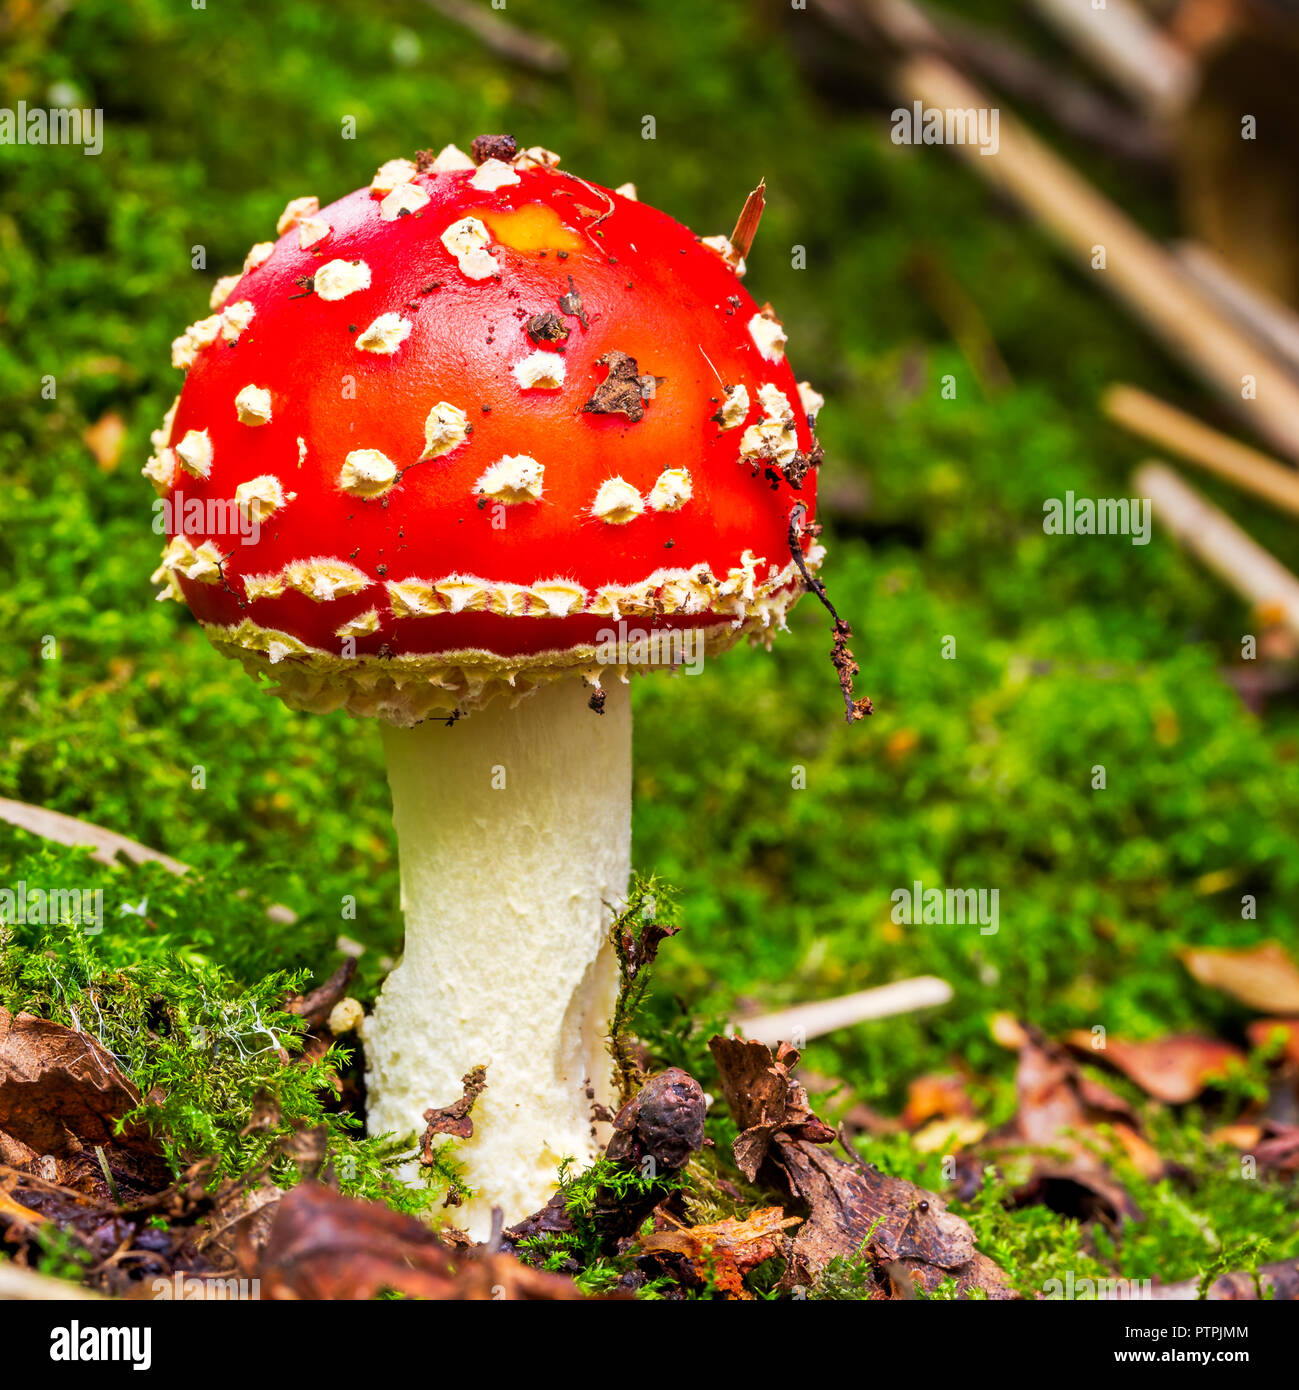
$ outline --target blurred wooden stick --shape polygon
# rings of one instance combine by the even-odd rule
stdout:
[[[29,803],[0,798],[0,820],[47,840],[70,847],[87,847],[96,862],[111,866],[115,864],[119,855],[134,864],[156,862],[172,873],[182,875],[190,872],[190,866],[107,828]],[[296,914],[284,904],[273,904],[265,910],[271,920],[280,924],[290,924],[296,920]],[[240,889],[237,896],[246,896],[247,890]]]
[[[956,16],[950,9],[938,10],[925,5],[920,8],[943,40],[939,52],[963,69],[979,75],[1020,102],[1040,108],[1063,130],[1089,145],[1111,152],[1122,158],[1162,168],[1169,162],[1169,143],[1163,127],[1143,112],[1134,112],[1115,98],[1096,90],[1001,33]]]
[[[956,144],[952,151],[1027,210],[1064,246],[1081,270],[1096,276],[1146,322],[1173,353],[1185,360],[1243,413],[1257,434],[1290,458],[1299,459],[1299,386],[1282,363],[1226,315],[1181,272],[1173,257],[1004,109],[999,112],[997,153],[986,154],[975,144]],[[936,109],[996,109],[990,97],[941,59],[923,55],[902,59],[893,76],[899,96]],[[1093,258],[1103,251],[1105,269],[1093,269]],[[1252,378],[1253,396],[1242,397],[1246,377]]]
[[[64,1280],[40,1274],[32,1270],[20,1267],[7,1260],[0,1260],[0,1301],[99,1301],[104,1296]]]
[[[569,65],[568,53],[551,39],[525,32],[489,9],[467,0],[425,0],[426,4],[447,19],[469,31],[496,55],[523,66],[547,73],[564,71]]]
[[[1292,513],[1299,515],[1299,472],[1279,464],[1266,455],[1223,434],[1173,406],[1128,384],[1116,384],[1107,389],[1102,398],[1102,408],[1109,418],[1134,433],[1175,452],[1198,465]]]
[[[1142,107],[1164,115],[1183,109],[1194,92],[1197,76],[1194,60],[1131,0],[1106,0],[1100,9],[1090,0],[1031,0],[1038,13],[1089,60],[1091,64]]]
[[[1230,267],[1208,247],[1194,241],[1185,241],[1176,245],[1175,253],[1182,270],[1223,309],[1262,339],[1299,374],[1299,316],[1287,305],[1240,279]]]
[[[796,1036],[806,1040],[866,1021],[888,1017],[946,1003],[954,996],[951,986],[936,976],[923,976],[827,1000],[816,1001],[753,1018],[737,1020],[736,1027],[743,1035],[774,1047],[779,1041],[790,1041]]]
[[[1293,633],[1299,634],[1299,580],[1219,509],[1215,507],[1163,463],[1147,462],[1136,471],[1133,482],[1136,496],[1150,498],[1154,514],[1190,551],[1271,621],[1280,621]]]
[[[1299,1299],[1299,1262],[1293,1259],[1260,1266],[1255,1270],[1244,1270],[1225,1274],[1215,1279],[1202,1294],[1198,1278],[1172,1283],[1153,1282],[1148,1295],[1152,1300],[1173,1301],[1290,1301]],[[1117,1290],[1098,1288],[1097,1301],[1112,1301],[1125,1296]]]
[[[0,820],[48,840],[67,846],[85,846],[91,848],[92,858],[106,865],[114,864],[119,854],[134,863],[157,862],[175,874],[188,873],[188,866],[162,853],[103,827],[28,803],[0,798]]]

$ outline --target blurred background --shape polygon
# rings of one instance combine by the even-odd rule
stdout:
[[[704,1070],[706,1025],[929,973],[951,983],[951,1003],[810,1039],[804,1060],[826,1113],[846,1118],[872,1158],[938,1187],[953,1131],[916,1144],[924,1123],[960,1120],[971,1152],[1019,1107],[1016,1027],[1156,1043],[1189,1034],[1226,1046],[1212,1080],[1142,1119],[1159,1160],[1125,1179],[1145,1219],[1086,1242],[1089,1260],[1123,1242],[1125,1273],[1191,1277],[1250,1235],[1276,1258],[1294,1254],[1293,1165],[1242,1185],[1228,1127],[1295,1125],[1293,1025],[1265,1043],[1259,1019],[1299,1015],[1287,954],[1299,950],[1299,744],[1293,579],[1267,566],[1299,566],[1293,523],[1299,432],[1299,226],[1295,7],[1242,0],[1175,0],[1093,9],[1061,0],[964,0],[958,9],[853,0],[564,0],[330,0],[7,1],[0,19],[0,105],[102,107],[104,149],[0,147],[0,796],[92,821],[197,867],[204,877],[183,890],[162,871],[86,868],[125,895],[149,893],[154,923],[239,976],[288,965],[332,970],[339,930],[363,946],[359,992],[369,998],[400,941],[394,844],[377,731],[360,722],[291,714],[211,650],[182,606],[154,604],[148,437],[179,387],[168,346],[295,195],[331,200],[366,182],[381,161],[497,130],[560,152],[564,167],[609,187],[624,183],[701,234],[727,232],[760,177],[768,194],[745,285],[782,315],[795,371],[822,391],[820,496],[830,597],[849,620],[875,717],[848,728],[830,665],[826,614],[805,600],[771,653],[738,650],[692,677],[637,683],[634,860],[677,890],[683,930],[663,951],[646,1033],[659,1056]],[[1048,499],[1137,497],[1133,468],[1153,457],[1168,463],[1150,540],[1043,532]],[[981,1196],[963,1188],[984,1247],[1025,1273],[1079,1233]],[[893,141],[912,102],[998,110],[998,152]],[[1000,928],[895,922],[892,893],[914,884],[998,891]],[[1259,993],[1219,988],[1188,966],[1192,949],[1251,950],[1279,942]],[[34,881],[55,862],[33,834],[0,825],[4,874]],[[228,926],[236,891],[289,906],[297,920],[270,931]],[[1109,1067],[1107,1080],[1139,1108],[1152,1093]]]

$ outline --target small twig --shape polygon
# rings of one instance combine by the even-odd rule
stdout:
[[[47,840],[68,846],[90,846],[95,861],[112,866],[119,855],[135,863],[157,862],[175,874],[188,872],[188,866],[144,845],[103,827],[28,803],[0,798],[0,819]]]
[[[791,511],[788,538],[791,556],[808,590],[816,596],[832,617],[834,641],[831,650],[831,660],[837,672],[846,707],[845,719],[850,724],[873,713],[873,705],[869,697],[853,698],[852,679],[860,672],[860,667],[846,643],[852,634],[850,626],[837,612],[822,582],[810,573],[801,549],[802,521],[807,511],[806,504],[798,502]]]

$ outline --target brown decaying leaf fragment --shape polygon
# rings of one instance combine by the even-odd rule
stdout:
[[[94,1038],[23,1012],[15,1016],[0,1008],[0,1130],[40,1154],[60,1156],[86,1146],[113,1145],[151,1155],[157,1152],[146,1128],[133,1125],[118,1136],[116,1123],[141,1103],[140,1091],[121,1072],[111,1055]]]
[[[806,505],[799,501],[791,511],[788,538],[791,556],[802,577],[806,589],[815,595],[832,617],[833,642],[831,652],[831,659],[838,676],[845,703],[845,720],[850,724],[873,713],[873,705],[869,697],[853,698],[853,679],[860,671],[860,667],[847,645],[847,640],[852,636],[850,625],[841,618],[830,599],[823,583],[808,570],[802,549],[801,541],[804,533],[802,523],[807,511]]]
[[[1108,1036],[1102,1049],[1093,1048],[1093,1034],[1082,1029],[1068,1034],[1066,1041],[1071,1048],[1095,1061],[1112,1065],[1154,1098],[1168,1104],[1183,1104],[1195,1098],[1210,1084],[1224,1079],[1232,1063],[1245,1061],[1244,1052],[1231,1044],[1195,1035],[1179,1035],[1143,1042],[1128,1042]]]
[[[788,1269],[781,1283],[786,1287],[809,1283],[833,1257],[852,1259],[864,1253],[881,1273],[880,1297],[908,1296],[912,1286],[897,1280],[902,1271],[914,1285],[930,1293],[949,1278],[963,1297],[979,1291],[991,1299],[1008,1300],[1015,1296],[1000,1268],[974,1248],[973,1234],[965,1221],[948,1212],[942,1198],[905,1180],[847,1164],[812,1143],[777,1136],[771,1155],[792,1195],[807,1203],[811,1216],[794,1239]]]
[[[635,981],[643,971],[656,961],[659,948],[663,941],[677,935],[680,929],[678,925],[655,918],[641,923],[639,936],[629,927],[622,932],[620,940],[627,977],[631,981]]]
[[[1299,969],[1283,948],[1275,942],[1268,942],[1242,950],[1188,949],[1180,954],[1187,969],[1201,984],[1220,990],[1259,1011],[1278,1014],[1299,1014]]]
[[[1095,1150],[1115,1145],[1150,1179],[1163,1175],[1163,1160],[1138,1133],[1132,1108],[1109,1088],[1082,1075],[1063,1048],[1044,1039],[1036,1029],[1024,1028],[1016,1080],[1018,1107],[1013,1119],[990,1137],[987,1149],[1020,1155],[1030,1149],[1028,1174],[1015,1193],[1021,1203],[1041,1202],[1064,1213],[1085,1218],[1097,1216],[1110,1223],[1139,1215],[1133,1201]],[[1115,1139],[1109,1141],[1095,1128],[1099,1124],[1109,1125]],[[975,1160],[980,1173],[986,1153]]]
[[[453,1249],[422,1223],[378,1203],[345,1197],[308,1181],[287,1194],[277,1206],[265,1246],[247,1271],[261,1280],[262,1298],[281,1300],[303,1299],[368,1300],[387,1290],[430,1300],[489,1301],[502,1296],[508,1300],[575,1300],[583,1297],[570,1279],[530,1268],[508,1255],[481,1248]]]
[[[906,1103],[900,1119],[906,1129],[916,1129],[929,1120],[971,1117],[974,1113],[973,1105],[965,1089],[965,1079],[953,1074],[925,1075],[914,1079],[909,1083]]]
[[[462,1077],[463,1095],[447,1106],[425,1110],[423,1117],[428,1124],[421,1138],[420,1163],[429,1167],[437,1160],[433,1150],[434,1138],[445,1135],[461,1139],[470,1139],[475,1132],[471,1112],[475,1103],[487,1085],[485,1065],[477,1065]]]
[[[878,1268],[880,1298],[899,1296],[915,1284],[929,1292],[951,1277],[963,1295],[979,1290],[991,1298],[1008,1299],[1014,1296],[999,1268],[975,1250],[972,1232],[964,1221],[948,1213],[941,1198],[906,1181],[843,1162],[821,1148],[836,1134],[808,1109],[805,1089],[789,1075],[800,1054],[786,1043],[773,1054],[766,1045],[749,1040],[715,1037],[709,1041],[728,1105],[741,1133],[734,1146],[737,1164],[752,1180],[766,1159],[790,1194],[808,1205],[810,1216],[794,1238],[783,1287],[810,1283],[831,1259],[867,1257]]]
[[[583,412],[601,414],[622,413],[634,424],[644,417],[644,402],[653,398],[663,378],[639,374],[637,361],[627,354],[617,350],[612,350],[597,359],[597,364],[606,366],[608,370],[605,380],[599,384],[581,408]]]
[[[749,254],[762,216],[765,204],[765,177],[748,196],[734,229],[729,239],[738,259],[742,262]]]
[[[750,1039],[719,1037],[710,1040],[709,1048],[718,1066],[731,1115],[741,1131],[734,1144],[735,1160],[743,1175],[753,1182],[768,1153],[773,1136],[781,1132],[816,1143],[831,1143],[836,1133],[812,1113],[805,1088],[789,1075],[800,1054],[788,1044],[780,1043],[774,1056],[766,1044]]]
[[[754,1297],[744,1286],[743,1275],[779,1253],[783,1231],[801,1224],[799,1217],[786,1217],[782,1207],[772,1206],[755,1211],[742,1221],[732,1218],[688,1228],[664,1212],[661,1218],[667,1228],[653,1231],[640,1240],[639,1249],[648,1255],[677,1255],[684,1258],[701,1282],[711,1278],[716,1287],[731,1298],[749,1301]]]

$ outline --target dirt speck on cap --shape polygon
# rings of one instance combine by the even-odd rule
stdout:
[[[515,157],[518,148],[516,138],[509,134],[485,134],[474,138],[471,147],[471,156],[475,164],[480,165],[489,159],[497,159],[508,163]]]

